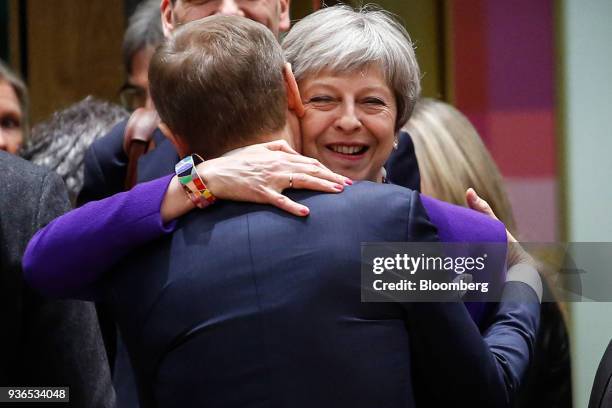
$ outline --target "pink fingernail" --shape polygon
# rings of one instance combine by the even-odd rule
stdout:
[[[300,210],[300,213],[303,215],[307,215],[309,214],[309,210],[308,208],[304,208]]]
[[[346,184],[351,185],[353,185],[353,181],[352,180],[347,178],[346,181],[345,179]]]
[[[342,185],[336,184],[333,187],[335,190],[342,191],[344,187]]]

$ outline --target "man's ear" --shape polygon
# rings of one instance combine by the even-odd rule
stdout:
[[[186,145],[179,136],[174,133],[165,123],[161,122],[160,121],[159,128],[167,139],[170,140],[175,147],[181,158],[187,156],[190,152]]]
[[[279,0],[280,13],[279,16],[279,32],[287,32],[290,27],[290,0]]]
[[[294,111],[297,116],[301,118],[304,114],[304,107],[302,102],[301,97],[297,83],[292,71],[291,64],[286,62],[283,69],[283,75],[284,77],[287,95],[288,108],[293,111]]]
[[[173,5],[171,4],[171,0],[162,0],[160,6],[162,27],[165,38],[169,38],[171,34],[174,29]]]

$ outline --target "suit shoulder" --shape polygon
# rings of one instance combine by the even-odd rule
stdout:
[[[0,232],[4,230],[4,238],[10,237],[8,253],[14,259],[18,259],[25,249],[25,245],[37,229],[70,208],[66,189],[59,175],[47,169],[35,165],[20,158],[0,152],[0,183],[3,188],[3,192],[0,196],[0,213],[8,215],[0,217]]]
[[[418,193],[408,188],[393,184],[376,183],[367,181],[361,181],[344,190],[346,191],[342,194],[348,193],[347,196],[368,202],[378,202],[379,204],[388,200],[392,200],[397,199],[410,201],[418,198]]]
[[[371,220],[391,219],[396,218],[405,219],[414,208],[416,203],[420,207],[418,192],[395,185],[377,183],[365,181],[360,181],[351,186],[345,188],[343,192],[338,194],[313,194],[311,198],[299,201],[310,207],[315,206],[327,213],[335,213],[362,217],[366,217]]]
[[[109,133],[95,140],[91,145],[91,149],[101,156],[116,156],[123,153],[123,139],[128,119],[124,119],[116,124]]]
[[[2,183],[5,193],[11,192],[15,189],[19,192],[24,192],[31,188],[36,188],[47,178],[52,178],[61,179],[58,175],[45,168],[38,166],[19,157],[0,151],[0,177],[3,181]]]

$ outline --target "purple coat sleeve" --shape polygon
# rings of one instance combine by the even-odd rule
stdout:
[[[500,222],[480,213],[467,208],[441,201],[421,194],[422,202],[426,209],[431,220],[438,228],[438,232],[440,241],[447,242],[479,242],[506,243],[507,239],[505,226]]]
[[[172,175],[165,177],[137,185],[130,191],[118,194],[102,200],[92,202],[71,211],[56,219],[37,232],[28,245],[23,260],[24,279],[30,286],[44,295],[52,297],[76,297],[89,298],[88,289],[117,262],[132,250],[167,233],[172,232],[176,222],[162,224],[160,209],[163,199]]]
[[[492,289],[488,294],[487,302],[477,299],[465,302],[467,308],[474,321],[482,328],[486,327],[488,318],[492,316],[497,305],[489,300],[500,297],[506,276],[506,260],[507,240],[505,226],[500,222],[473,210],[448,203],[423,195],[421,195],[422,202],[432,222],[438,229],[438,234],[441,242],[450,243],[467,243],[472,244],[458,250],[471,251],[490,254],[488,261],[489,267],[484,269],[479,276],[474,276],[478,282],[488,282]]]

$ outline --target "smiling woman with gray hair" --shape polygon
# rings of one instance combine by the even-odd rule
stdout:
[[[303,154],[316,158],[332,170],[357,180],[382,181],[384,174],[383,165],[398,142],[396,133],[409,118],[420,93],[420,71],[409,35],[403,26],[389,12],[370,6],[355,10],[348,6],[335,6],[318,11],[306,17],[294,26],[282,43],[287,61],[291,63],[306,108],[301,123]]]
[[[397,130],[406,123],[420,94],[420,70],[409,34],[401,23],[390,13],[375,6],[369,5],[357,10],[347,6],[337,6],[324,9],[314,13],[301,20],[287,35],[282,43],[286,60],[291,63],[296,80],[300,82],[323,73],[329,73],[340,76],[356,72],[367,73],[368,67],[380,70],[387,84],[394,94],[397,105],[397,120],[395,125]]]

